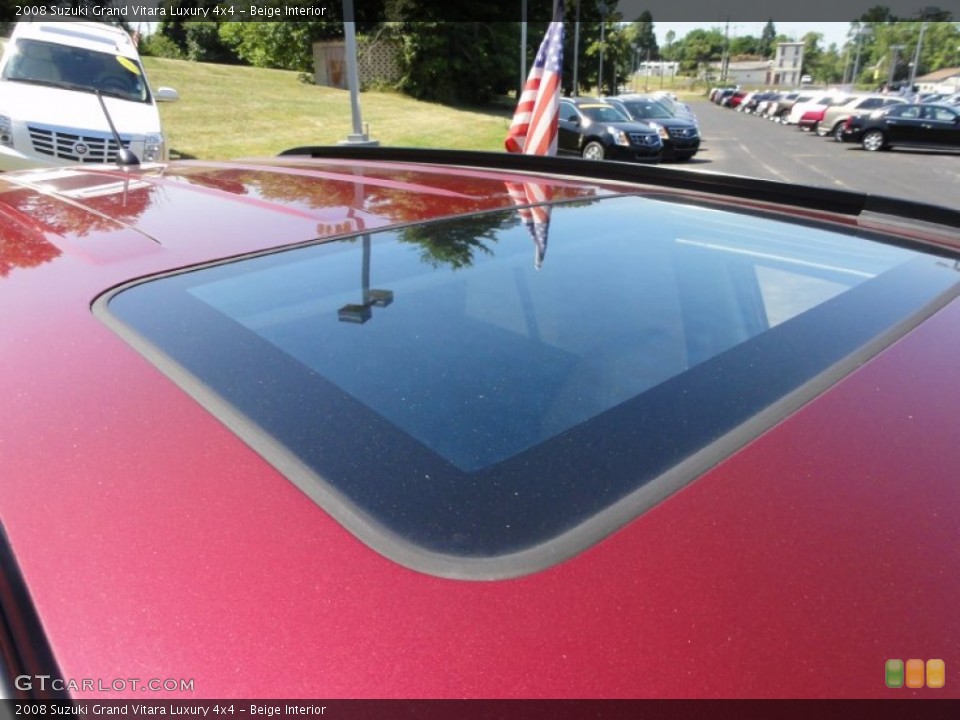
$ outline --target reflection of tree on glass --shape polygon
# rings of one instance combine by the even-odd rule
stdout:
[[[517,223],[513,217],[506,219],[501,213],[487,215],[480,215],[469,217],[467,222],[444,225],[442,234],[438,234],[435,226],[428,224],[413,226],[400,230],[400,241],[421,245],[420,259],[436,268],[447,264],[455,270],[473,266],[475,250],[491,256],[494,252],[486,243],[493,244],[497,242],[496,233]]]

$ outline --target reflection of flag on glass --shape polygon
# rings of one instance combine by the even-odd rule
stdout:
[[[562,69],[563,25],[563,1],[559,0],[554,17],[542,42],[522,93],[505,141],[506,149],[511,152],[535,155],[555,155],[557,146],[559,88]]]
[[[506,186],[512,200],[518,207],[518,212],[524,224],[527,228],[536,247],[535,260],[535,267],[539,270],[543,262],[546,250],[551,209],[548,203],[552,198],[552,188],[534,182],[522,183],[505,182]]]

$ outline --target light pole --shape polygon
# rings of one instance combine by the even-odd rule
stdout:
[[[577,0],[575,8],[574,47],[573,70],[573,87],[572,94],[574,97],[578,96],[578,59],[579,55],[580,9],[580,0]]]
[[[889,48],[893,52],[891,63],[888,81],[887,85],[888,89],[894,84],[899,52],[904,49],[905,46],[901,45],[893,45]]]
[[[857,47],[853,71],[850,84],[855,85],[858,77],[863,38],[872,34],[872,30],[867,26],[861,26],[857,31]]]
[[[598,74],[598,92],[601,96],[603,93],[602,88],[603,72],[605,25],[605,17],[608,10],[607,4],[603,0],[599,0],[597,6],[601,16],[600,35],[599,73]]]
[[[910,85],[909,90],[912,93],[919,65],[924,34],[928,23],[923,19],[921,23],[920,33],[916,48],[911,71],[909,85]],[[922,18],[926,16],[926,7],[923,13]]]
[[[520,50],[521,58],[521,72],[518,99],[523,92],[525,86],[527,74],[526,69],[527,26],[527,0],[522,0],[521,7],[521,46]]]

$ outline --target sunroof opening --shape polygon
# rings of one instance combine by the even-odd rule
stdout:
[[[697,453],[713,453],[715,462],[734,448],[722,438],[763,411],[795,395],[821,374],[910,319],[956,287],[957,272],[941,258],[827,229],[687,204],[630,196],[552,206],[532,213],[497,212],[395,229],[258,256],[133,284],[101,302],[101,316],[227,422],[238,414],[246,420],[235,430],[374,548],[420,569],[461,576],[503,576],[531,570],[556,557],[560,537],[567,556],[613,530],[624,518],[617,505],[627,503],[635,514],[691,479],[665,476]]]

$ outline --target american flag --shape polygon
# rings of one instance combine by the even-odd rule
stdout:
[[[546,250],[551,208],[548,203],[552,198],[552,190],[550,186],[532,182],[519,183],[511,182],[506,182],[506,187],[511,198],[517,206],[517,210],[535,245],[535,255],[534,262],[535,268],[539,270],[542,265]]]
[[[505,141],[506,150],[510,152],[537,155],[556,155],[557,141],[559,85],[561,80],[563,39],[563,0],[558,0],[554,18],[542,42],[526,82]]]

